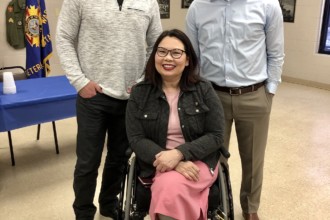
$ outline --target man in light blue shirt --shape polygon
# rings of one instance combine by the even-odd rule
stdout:
[[[225,146],[229,148],[230,135],[233,121],[235,125],[242,165],[242,178],[240,198],[244,219],[259,219],[257,213],[260,202],[263,174],[264,157],[268,133],[269,119],[273,97],[281,80],[281,76],[284,57],[283,17],[278,0],[194,0],[189,8],[186,19],[186,31],[192,42],[199,58],[202,76],[211,81],[221,100],[224,108],[226,120]]]

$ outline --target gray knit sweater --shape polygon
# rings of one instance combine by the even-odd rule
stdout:
[[[118,99],[128,99],[131,87],[140,79],[143,73],[146,60],[149,55],[156,40],[162,30],[158,5],[157,0],[124,0],[121,11],[116,0],[64,0],[58,21],[56,36],[56,41],[57,49],[61,64],[71,84],[79,91],[91,80],[99,84],[102,88],[105,94]]]

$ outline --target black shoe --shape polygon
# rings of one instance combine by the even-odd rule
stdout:
[[[100,209],[100,214],[103,216],[112,218],[114,220],[119,220],[117,208],[116,210],[115,208],[113,209],[108,210]]]
[[[144,218],[146,215],[146,213],[144,212],[134,212],[130,219],[135,220],[144,220]]]

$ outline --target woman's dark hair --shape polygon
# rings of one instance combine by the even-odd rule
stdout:
[[[151,82],[154,86],[161,87],[162,83],[162,79],[155,66],[155,55],[158,47],[161,41],[166,37],[174,37],[178,39],[183,43],[185,52],[187,57],[188,57],[189,65],[184,68],[180,81],[180,90],[186,90],[188,86],[200,81],[199,71],[198,58],[188,37],[185,33],[177,29],[173,29],[171,30],[167,30],[162,33],[158,38],[155,43],[153,49],[146,66],[145,75],[145,80]]]

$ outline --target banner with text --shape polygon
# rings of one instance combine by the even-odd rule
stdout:
[[[50,65],[49,60],[52,54],[52,43],[50,35],[49,27],[46,9],[45,2],[44,0],[26,0],[26,20],[25,27],[26,49],[26,69],[28,78],[36,78],[45,77],[49,74],[50,70]]]

